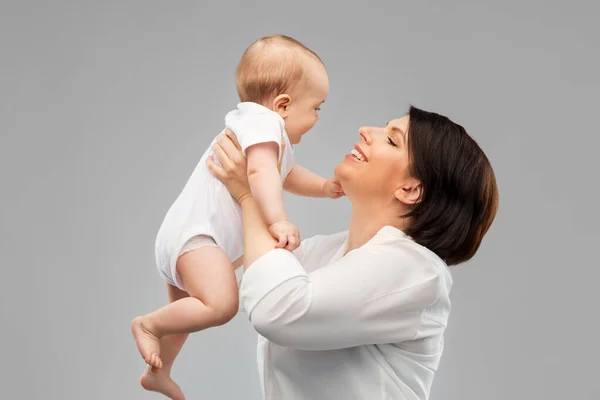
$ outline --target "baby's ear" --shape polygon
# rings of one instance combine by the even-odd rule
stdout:
[[[292,100],[290,96],[286,94],[281,94],[276,97],[273,101],[273,105],[272,109],[279,114],[285,119],[287,117],[291,103]]]

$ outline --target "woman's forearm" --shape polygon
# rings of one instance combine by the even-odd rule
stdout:
[[[251,195],[241,201],[244,241],[244,271],[248,268],[259,258],[268,252],[274,249],[277,242],[270,233],[266,224],[261,216],[257,203]]]

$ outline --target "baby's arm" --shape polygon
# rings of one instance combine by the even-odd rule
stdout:
[[[283,188],[289,193],[306,197],[327,197],[323,189],[326,179],[316,174],[301,166],[296,164],[287,176],[284,182]]]
[[[283,190],[280,175],[277,167],[279,146],[274,142],[266,142],[253,145],[248,148],[246,152],[248,165],[248,178],[251,191],[253,197],[257,203],[263,217],[268,226],[283,220],[287,220],[283,199]]]
[[[295,164],[284,182],[283,187],[287,192],[297,195],[307,197],[324,198],[322,197],[337,198],[344,194],[337,180],[333,179],[327,179],[320,176],[299,165]]]
[[[298,229],[288,221],[283,202],[283,190],[280,175],[277,167],[278,159],[278,145],[273,142],[264,142],[249,147],[246,153],[248,162],[248,177],[252,195],[256,202],[265,222],[269,228],[270,233],[279,241],[276,247],[281,247],[291,251],[297,248],[300,243]]]

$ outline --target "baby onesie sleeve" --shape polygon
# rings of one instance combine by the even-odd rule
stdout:
[[[278,143],[278,153],[281,158],[281,151],[283,135],[283,129],[279,116],[273,113],[262,112],[264,113],[254,113],[246,115],[240,118],[226,120],[226,126],[234,132],[245,156],[248,148],[255,144],[273,142]]]

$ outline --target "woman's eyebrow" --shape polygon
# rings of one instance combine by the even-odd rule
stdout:
[[[389,128],[391,129],[391,130],[397,133],[399,133],[403,136],[405,136],[405,132],[401,129],[397,127],[393,126]]]
[[[405,132],[401,129],[395,126],[393,126],[389,127],[389,123],[391,122],[387,122],[385,126],[390,128],[393,132],[401,134],[403,136],[405,136]]]

